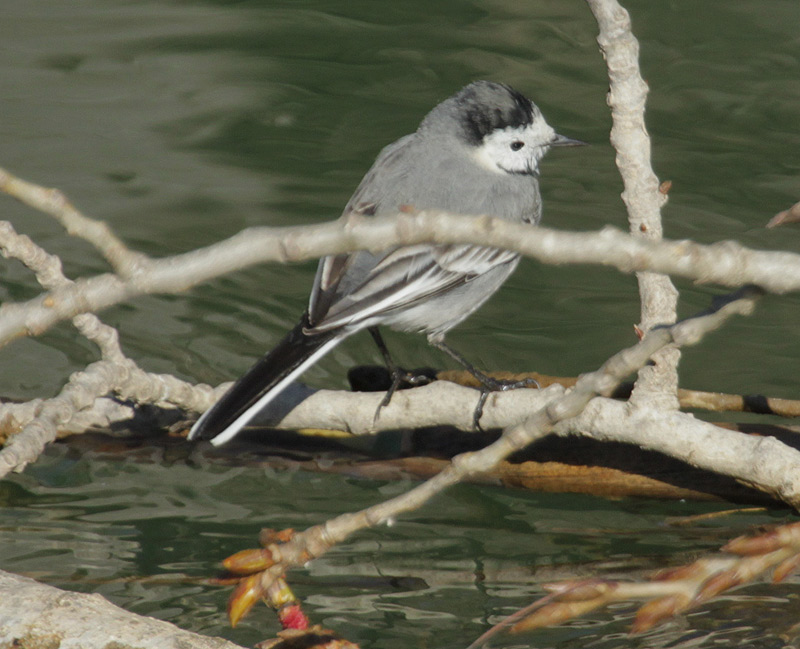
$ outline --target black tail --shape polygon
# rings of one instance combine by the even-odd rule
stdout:
[[[198,439],[211,440],[216,445],[228,441],[248,422],[303,371],[331,348],[343,337],[341,331],[328,332],[312,335],[304,333],[305,317],[301,322],[280,341],[276,346],[249,369],[195,424],[189,434],[189,440]]]

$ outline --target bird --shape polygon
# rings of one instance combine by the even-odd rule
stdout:
[[[259,360],[190,428],[189,440],[210,440],[213,445],[225,444],[298,377],[344,339],[366,328],[372,334],[392,373],[394,382],[381,405],[387,404],[402,372],[394,365],[379,332],[378,325],[401,331],[424,333],[432,344],[471,370],[487,390],[506,389],[520,384],[499,382],[478,371],[444,341],[445,334],[479,308],[510,277],[521,257],[515,252],[476,245],[430,243],[393,247],[380,252],[360,251],[326,256],[319,261],[307,308],[299,322],[275,347]],[[434,209],[463,214],[486,214],[534,226],[541,221],[542,203],[539,187],[539,162],[551,147],[580,146],[582,142],[557,134],[531,100],[507,84],[476,80],[437,105],[423,118],[416,131],[383,148],[342,211],[342,220],[355,212],[366,217],[395,214],[400,211]]]

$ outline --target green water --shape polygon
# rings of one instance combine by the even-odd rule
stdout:
[[[131,245],[153,255],[169,255],[216,241],[247,226],[317,222],[335,218],[381,146],[413,130],[429,108],[472,79],[507,81],[533,98],[559,132],[590,142],[593,146],[548,154],[541,173],[547,226],[593,231],[607,224],[626,228],[614,155],[608,141],[607,79],[591,14],[582,1],[356,2],[4,0],[0,32],[0,165],[25,178],[62,189],[88,214],[105,220]],[[259,526],[304,526],[396,493],[409,486],[216,464],[193,456],[122,461],[109,457],[80,458],[76,451],[58,447],[24,473],[0,484],[0,569],[43,574],[49,583],[103,593],[124,607],[248,644],[275,631],[272,616],[254,616],[233,632],[223,621],[225,591],[188,583],[121,583],[117,578],[152,574],[208,575],[220,557],[251,544]],[[665,529],[664,519],[716,507],[536,495],[465,485],[394,526],[365,533],[295,575],[313,620],[335,628],[365,647],[463,647],[498,619],[536,596],[543,568],[573,571],[585,563],[611,558],[630,568],[718,546],[729,532],[771,517],[738,517],[698,528]],[[664,218],[666,236],[707,242],[731,238],[756,248],[800,250],[800,229],[764,230],[765,221],[800,198],[800,5],[795,0],[628,2],[642,49],[643,73],[651,87],[647,117],[658,177],[674,181]],[[633,278],[597,268],[545,267],[526,261],[497,297],[450,335],[451,342],[482,367],[570,375],[593,369],[615,350],[632,342],[639,302]],[[305,304],[315,264],[255,268],[215,281],[182,296],[149,296],[106,311],[102,318],[120,328],[124,350],[146,369],[213,383],[233,378],[295,322]],[[625,638],[631,608],[601,612],[572,626],[511,641],[538,647],[774,646],[797,602],[791,583],[779,590],[748,589],[639,641]],[[684,387],[794,397],[798,390],[797,296],[765,299],[754,316],[739,320],[684,355],[680,381]],[[0,394],[21,398],[53,395],[71,372],[95,358],[95,351],[65,323],[38,340],[20,340],[0,352]],[[72,277],[105,271],[105,264],[87,245],[66,236],[57,224],[9,200],[2,200],[2,216],[61,258]],[[368,336],[357,336],[334,351],[305,377],[314,386],[343,387],[348,366],[380,360]],[[30,274],[16,263],[1,262],[0,301],[19,301],[38,293]],[[388,336],[400,363],[445,366],[440,355],[409,336]],[[717,289],[680,283],[682,315],[702,308]],[[359,581],[364,576],[408,576],[413,582]]]

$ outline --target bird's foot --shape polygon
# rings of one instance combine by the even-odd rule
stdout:
[[[436,379],[434,374],[426,368],[422,370],[412,371],[408,371],[395,366],[389,372],[391,379],[391,383],[383,398],[376,409],[373,419],[373,426],[377,423],[381,411],[384,407],[388,406],[393,396],[396,391],[429,384]]]
[[[473,412],[473,427],[476,431],[485,432],[480,423],[484,407],[489,395],[493,392],[503,392],[523,388],[540,388],[540,384],[534,378],[527,378],[520,380],[515,380],[497,379],[476,371],[472,373],[481,384],[479,400]]]

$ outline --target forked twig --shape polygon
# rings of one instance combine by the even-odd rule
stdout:
[[[65,195],[59,189],[48,189],[21,179],[0,168],[0,190],[14,197],[32,207],[55,218],[69,234],[84,239],[94,246],[105,258],[115,271],[125,278],[131,275],[148,259],[144,254],[129,249],[116,235],[106,223],[87,217],[74,207]]]

